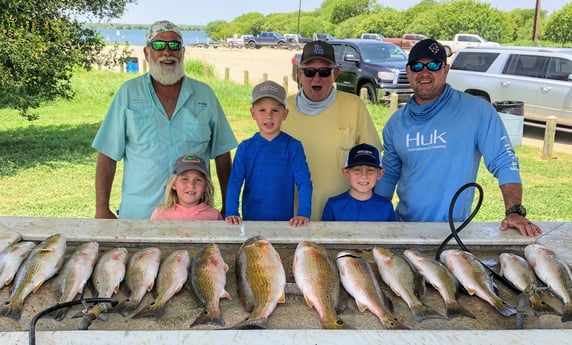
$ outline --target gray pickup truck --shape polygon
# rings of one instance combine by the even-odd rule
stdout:
[[[368,99],[373,103],[388,102],[392,93],[396,93],[400,104],[405,103],[413,93],[405,71],[408,55],[399,47],[393,44],[374,40],[347,39],[343,40],[331,40],[327,42],[333,46],[337,65],[340,67],[340,73],[336,81],[337,90],[359,95],[363,87],[368,91]],[[301,54],[295,54],[292,60],[292,70],[293,78],[296,82],[296,69],[300,61]]]

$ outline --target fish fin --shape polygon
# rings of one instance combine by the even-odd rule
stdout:
[[[496,310],[504,316],[511,316],[517,313],[517,309],[513,306],[500,298],[495,298],[495,299],[491,304]]]
[[[285,293],[284,288],[281,292],[281,294],[278,299],[277,302],[280,303],[285,303],[286,299],[285,298]]]
[[[225,290],[224,290],[221,296],[221,298],[225,298],[229,300],[232,300],[232,295],[231,297],[230,293]]]
[[[222,316],[222,313],[218,310],[209,310],[205,308],[197,317],[194,322],[189,327],[193,327],[197,325],[206,324],[214,324],[218,325],[223,326],[225,325],[225,321]]]
[[[420,303],[415,305],[410,308],[414,318],[418,322],[429,319],[446,319],[448,318],[444,316],[437,312],[427,305],[421,302]]]
[[[356,304],[358,308],[358,310],[362,313],[366,311],[367,309],[368,311],[368,307],[367,305],[360,302],[356,300]]]
[[[223,268],[225,273],[228,272],[229,268],[228,264],[224,263]]]
[[[148,305],[143,308],[132,316],[132,318],[152,317],[161,315],[164,310],[164,304],[159,303],[155,301],[153,301]]]
[[[303,295],[306,302],[309,307],[313,308],[314,306],[314,304],[308,296],[308,295],[305,294]]]
[[[41,280],[33,287],[32,292],[32,293],[36,293],[38,289],[42,286],[45,280]]]
[[[450,319],[458,317],[466,317],[476,319],[475,315],[468,310],[459,303],[456,301],[446,304],[446,316]]]

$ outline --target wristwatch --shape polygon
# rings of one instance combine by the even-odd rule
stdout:
[[[518,214],[521,216],[525,217],[526,215],[526,210],[524,206],[520,204],[517,204],[506,210],[505,215],[506,216],[510,215],[511,214]]]

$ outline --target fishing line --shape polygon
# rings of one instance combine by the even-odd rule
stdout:
[[[478,212],[482,204],[484,195],[482,187],[477,183],[473,182],[469,182],[458,189],[451,201],[448,214],[448,223],[451,231],[450,235],[446,237],[437,250],[435,257],[436,261],[440,261],[440,256],[445,247],[453,237],[462,250],[473,254],[464,244],[458,234],[462,230],[471,222]],[[453,214],[455,203],[462,192],[471,187],[477,188],[479,197],[475,207],[467,219],[456,229],[453,220]],[[476,259],[480,263],[497,279],[512,290],[519,293],[522,292],[515,287],[512,283],[500,275],[487,265]]]

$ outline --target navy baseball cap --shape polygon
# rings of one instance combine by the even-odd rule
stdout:
[[[300,65],[305,65],[309,61],[315,59],[321,59],[331,64],[332,65],[336,65],[335,60],[335,56],[333,47],[329,43],[322,41],[319,40],[306,43],[303,50],[300,62]]]
[[[353,147],[348,153],[345,164],[345,168],[350,168],[354,166],[363,165],[373,166],[378,168],[382,168],[381,160],[381,156],[379,150],[375,147],[371,145],[362,143],[364,144],[359,144]]]

